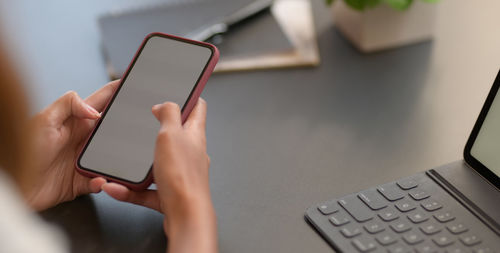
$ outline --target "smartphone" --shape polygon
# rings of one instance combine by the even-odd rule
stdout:
[[[119,86],[106,106],[101,117],[90,134],[76,161],[76,168],[79,173],[89,177],[103,177],[110,181],[116,182],[135,190],[145,189],[153,182],[152,167],[154,156],[155,141],[160,127],[159,123],[153,115],[151,109],[153,105],[169,101],[177,103],[182,108],[181,115],[183,124],[197,101],[219,58],[219,54],[217,48],[207,43],[195,41],[170,35],[158,33],[152,33],[146,37],[139,48],[120,82]]]

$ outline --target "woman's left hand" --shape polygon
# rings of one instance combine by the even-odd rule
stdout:
[[[33,142],[35,159],[25,175],[30,177],[30,185],[23,188],[29,205],[36,210],[43,210],[63,202],[75,199],[78,195],[101,192],[101,186],[107,181],[102,178],[88,178],[81,175],[75,170],[75,162],[81,148],[100,115],[106,104],[111,97],[118,85],[118,80],[109,83],[83,101],[75,92],[68,92],[34,117],[30,125],[34,138]]]

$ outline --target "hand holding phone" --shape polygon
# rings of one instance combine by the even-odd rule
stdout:
[[[158,190],[136,191],[131,191],[124,186],[114,183],[105,183],[102,189],[115,199],[140,205],[165,213],[161,206],[173,208],[188,204],[199,204],[210,200],[208,173],[210,160],[206,151],[206,143],[205,128],[207,105],[201,97],[183,126],[180,121],[180,110],[178,105],[170,102],[153,106],[152,113],[161,125],[156,141],[153,171]],[[183,197],[190,199],[196,198],[198,200],[187,203]],[[174,212],[169,213],[179,215]]]
[[[27,150],[24,154],[26,161],[37,163],[32,166],[27,166],[19,181],[23,188],[24,195],[30,207],[38,211],[44,210],[66,201],[72,200],[81,195],[100,192],[102,184],[106,182],[103,178],[90,178],[80,175],[75,169],[74,164],[81,146],[85,141],[92,130],[99,115],[98,111],[103,111],[107,103],[114,93],[119,83],[114,81],[102,87],[84,100],[74,92],[68,92],[32,118],[29,122],[29,128],[32,151]]]
[[[201,97],[183,126],[180,120],[181,116],[180,109],[176,104],[167,102],[153,107],[153,113],[161,125],[156,144],[153,171],[157,188],[156,190],[134,191],[130,190],[124,186],[114,183],[106,183],[101,187],[107,194],[118,200],[136,204],[151,208],[165,214],[163,226],[169,241],[168,246],[168,252],[217,252],[217,237],[215,212],[210,198],[209,179],[209,158],[206,152],[205,123],[206,115],[206,104]]]
[[[147,188],[153,180],[151,169],[154,153],[154,146],[160,124],[151,114],[152,105],[167,101],[171,101],[179,105],[181,109],[181,123],[185,122],[189,114],[197,102],[205,84],[214,68],[218,58],[218,50],[213,46],[206,43],[193,41],[165,34],[154,33],[147,36],[136,54],[122,80],[118,89],[102,114],[101,118],[92,132],[82,150],[76,164],[77,170],[84,175],[92,177],[99,176],[124,185],[132,189],[139,190]]]

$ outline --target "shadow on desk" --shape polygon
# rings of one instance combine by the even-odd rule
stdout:
[[[141,207],[135,207],[121,208],[110,211],[102,210],[98,211],[93,197],[87,196],[82,196],[73,201],[62,204],[41,213],[40,214],[44,219],[52,224],[57,226],[63,230],[71,244],[71,252],[82,252],[86,253],[95,252],[115,253],[116,252],[165,252],[166,246],[166,242],[162,227],[162,220],[161,215],[154,213],[147,219],[157,221],[158,225],[145,221],[146,224],[137,224],[138,216],[135,212],[133,221],[130,220],[131,209],[144,209]],[[148,232],[143,231],[145,229],[152,230]],[[151,210],[144,210],[148,213]],[[128,206],[129,204],[122,203]]]

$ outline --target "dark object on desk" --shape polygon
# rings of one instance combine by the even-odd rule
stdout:
[[[498,237],[500,233],[500,190],[500,159],[497,158],[500,151],[500,130],[498,126],[500,122],[500,97],[497,93],[500,87],[500,72],[499,72],[467,143],[464,153],[464,160],[434,169],[403,179],[336,199],[330,200],[309,208],[305,216],[308,222],[337,250],[344,252],[382,252],[382,250],[392,252],[490,252],[494,252],[500,248]]]
[[[152,32],[161,32],[199,40],[204,40],[211,37],[215,34],[226,31],[231,26],[248,16],[252,16],[268,7],[273,2],[270,0],[206,0],[200,1],[179,2],[116,13],[111,13],[101,17],[99,21],[105,58],[111,78],[119,78],[127,67],[130,60],[133,56],[134,49],[139,45],[142,38]],[[282,41],[287,41],[285,36],[281,32]],[[285,47],[290,46],[289,42]]]
[[[213,36],[207,41],[216,45],[225,59],[231,59],[243,56],[248,56],[280,52],[286,52],[292,50],[293,48],[290,42],[286,37],[276,20],[269,9],[267,9],[252,17],[230,26],[227,32]],[[272,34],[275,36],[265,36],[268,34]]]

